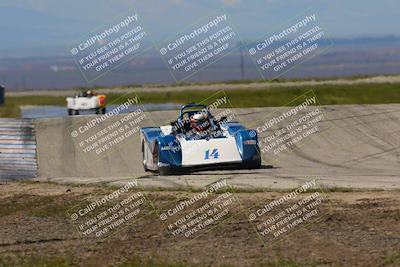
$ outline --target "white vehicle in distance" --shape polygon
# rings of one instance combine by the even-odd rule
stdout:
[[[106,114],[106,95],[96,95],[93,91],[89,90],[90,91],[85,91],[78,94],[73,97],[67,97],[66,99],[67,103],[68,115],[72,116],[75,115],[79,115],[81,111],[93,111],[97,114]]]

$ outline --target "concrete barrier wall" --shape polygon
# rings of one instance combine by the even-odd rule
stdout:
[[[0,119],[0,180],[9,180],[27,178],[34,178],[37,174],[36,149],[35,130],[32,120],[26,119]]]

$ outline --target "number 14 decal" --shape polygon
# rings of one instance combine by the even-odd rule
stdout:
[[[218,159],[219,153],[217,148],[213,149],[210,155],[210,150],[206,150],[205,153],[205,158],[203,159],[207,160],[212,158],[217,159]]]

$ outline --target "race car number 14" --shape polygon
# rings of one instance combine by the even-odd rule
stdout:
[[[218,159],[219,155],[218,149],[216,148],[212,150],[211,154],[210,155],[210,150],[206,150],[205,152],[205,156],[204,159],[207,160],[212,158],[214,159]]]

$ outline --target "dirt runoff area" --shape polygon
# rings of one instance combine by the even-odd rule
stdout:
[[[297,191],[277,192],[237,192],[233,190],[219,191],[211,186],[205,191],[141,191],[136,188],[117,188],[87,185],[83,186],[33,182],[14,182],[0,185],[0,266],[400,266],[400,191],[345,192],[338,189],[333,192],[313,191],[301,192]]]

